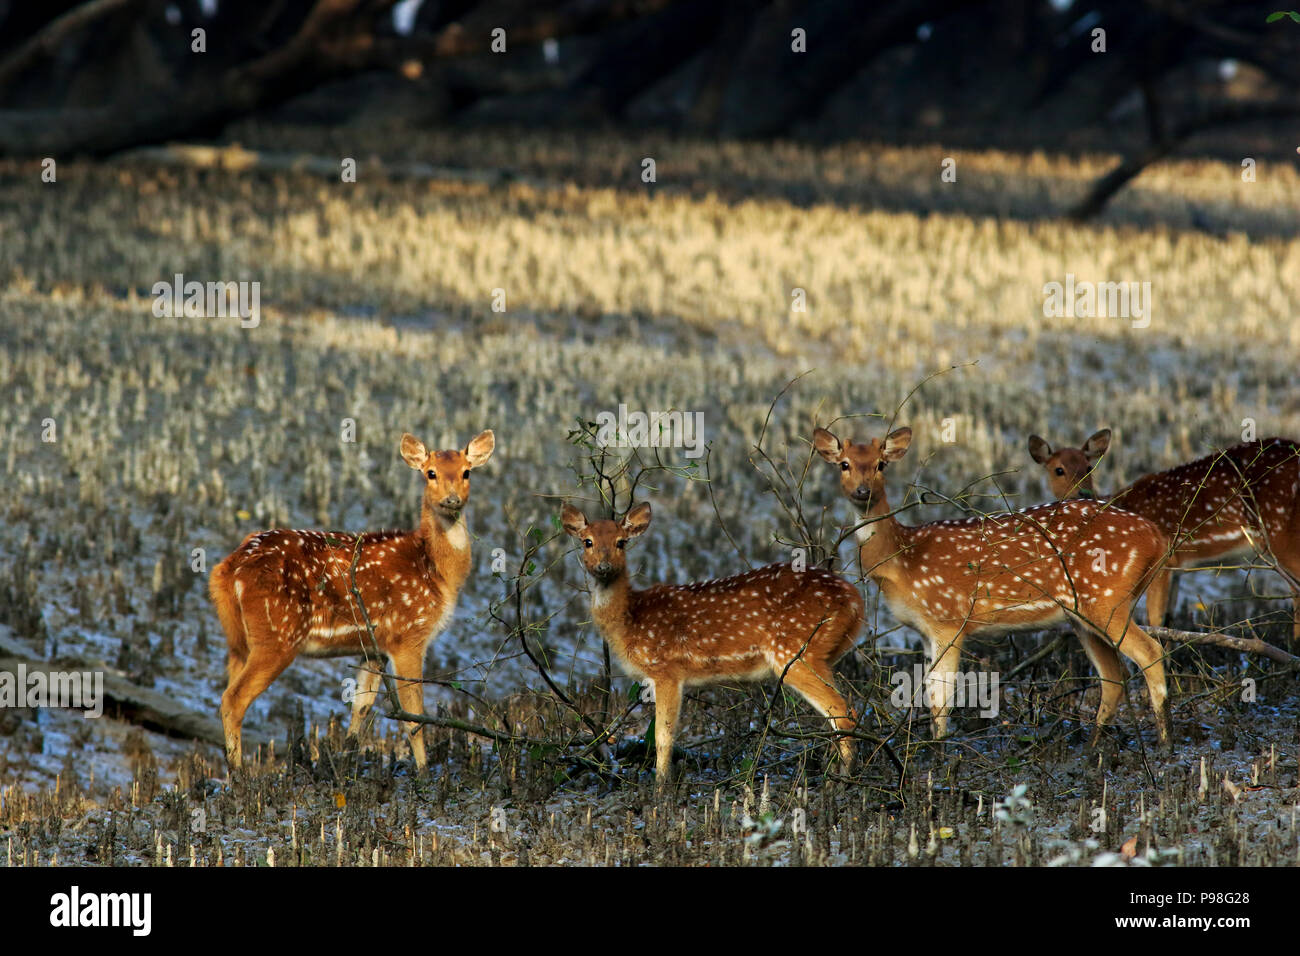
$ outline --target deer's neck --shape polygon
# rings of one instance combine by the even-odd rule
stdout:
[[[620,658],[625,656],[624,649],[629,628],[630,586],[627,572],[623,571],[609,583],[602,583],[592,578],[591,605],[593,620],[601,634]]]
[[[874,519],[856,530],[855,534],[858,544],[861,571],[878,584],[883,580],[890,579],[902,573],[902,565],[910,539],[910,529],[900,524],[892,514],[885,494],[876,497],[866,513],[859,513],[859,522]]]
[[[471,559],[470,541],[463,512],[454,519],[448,519],[439,512],[426,505],[422,511],[420,529],[417,533],[421,546],[431,565],[431,572],[453,596],[458,593],[469,574]]]

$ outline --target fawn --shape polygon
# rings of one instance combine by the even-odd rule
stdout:
[[[581,562],[593,582],[591,600],[593,620],[617,661],[633,676],[652,682],[655,702],[656,782],[661,786],[669,780],[674,735],[684,687],[733,680],[781,679],[801,694],[838,734],[853,730],[856,718],[836,685],[832,667],[854,644],[863,618],[863,601],[855,586],[838,575],[822,569],[795,570],[789,565],[771,565],[727,578],[682,585],[659,584],[640,591],[630,586],[625,546],[647,530],[652,515],[648,502],[633,506],[621,521],[603,518],[590,523],[582,511],[566,503],[561,514],[564,532],[582,542]],[[841,736],[836,743],[845,769],[852,765],[852,739]]]
[[[1134,660],[1144,673],[1161,743],[1170,742],[1162,646],[1131,621],[1131,607],[1166,556],[1167,542],[1157,527],[1145,518],[1085,501],[1058,503],[1010,513],[908,526],[895,519],[886,497],[885,466],[901,459],[911,443],[911,429],[900,428],[881,439],[856,444],[817,427],[813,441],[816,451],[839,471],[842,492],[865,520],[856,530],[862,572],[876,583],[894,617],[923,634],[930,666],[926,676],[935,738],[945,737],[962,643],[971,634],[993,635],[1019,629],[1039,629],[1069,620],[1103,683],[1092,745],[1115,713],[1122,694],[1123,669],[1115,650]]]
[[[1093,481],[1093,470],[1110,445],[1111,431],[1105,428],[1091,436],[1079,449],[1065,448],[1055,451],[1038,435],[1029,436],[1029,455],[1047,471],[1050,492],[1062,499],[1077,497],[1103,500],[1152,520],[1175,544],[1166,569],[1155,577],[1146,595],[1149,624],[1160,626],[1176,601],[1178,576],[1170,571],[1212,564],[1257,552],[1271,557],[1293,592],[1293,641],[1300,641],[1300,443],[1278,437],[1243,443],[1162,472],[1147,475],[1108,498],[1098,497]]]
[[[253,534],[212,570],[209,590],[228,640],[228,683],[220,706],[228,761],[233,768],[241,767],[241,723],[248,707],[298,655],[324,657],[381,654],[391,662],[404,712],[423,714],[423,660],[428,643],[450,622],[458,595],[470,571],[470,542],[462,512],[469,496],[471,470],[487,463],[496,444],[492,430],[484,430],[462,450],[429,452],[419,440],[405,433],[400,444],[401,457],[425,479],[420,525],[417,530],[368,532],[361,534],[276,529]],[[367,660],[359,669],[349,733],[356,736],[376,696],[383,661]],[[425,770],[426,758],[421,724],[403,721],[418,770]],[[354,584],[365,606],[359,607],[352,589]],[[366,626],[367,616],[373,627],[373,644]]]

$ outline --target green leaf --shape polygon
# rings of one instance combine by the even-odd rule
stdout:
[[[534,573],[536,566],[534,562],[530,561],[526,565],[524,572],[527,575],[531,575]]]
[[[641,692],[641,684],[634,682],[630,687],[627,698],[629,702],[635,701],[639,696]]]

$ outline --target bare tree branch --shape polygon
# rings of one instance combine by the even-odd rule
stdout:
[[[1293,664],[1300,663],[1300,658],[1259,639],[1242,637],[1215,632],[1209,633],[1183,631],[1164,627],[1145,627],[1146,632],[1159,640],[1188,644],[1211,644],[1262,656],[1282,664]]]
[[[0,95],[4,92],[13,80],[43,58],[51,56],[67,39],[70,35],[119,9],[141,3],[141,0],[93,0],[88,3],[74,8],[52,20],[14,51],[0,65]]]
[[[1273,102],[1275,103],[1230,105],[1217,107],[1197,117],[1179,123],[1160,141],[1152,143],[1137,154],[1127,157],[1095,183],[1085,198],[1069,210],[1068,217],[1077,222],[1087,221],[1101,212],[1112,197],[1152,164],[1164,158],[1193,136],[1223,126],[1267,119],[1293,118],[1300,115],[1300,104]]]

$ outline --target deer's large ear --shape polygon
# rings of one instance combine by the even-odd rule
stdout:
[[[645,532],[650,524],[651,516],[651,508],[648,503],[643,502],[631,508],[621,522],[621,527],[629,538],[634,538]]]
[[[562,508],[561,521],[564,531],[571,537],[580,538],[584,536],[588,522],[583,512],[566,502]]]
[[[409,433],[404,433],[401,439],[400,446],[400,454],[409,466],[417,470],[422,470],[428,454],[424,444]]]
[[[495,438],[492,429],[487,429],[470,441],[465,450],[465,454],[469,462],[471,468],[477,468],[486,463],[492,455],[495,445]]]
[[[890,462],[896,462],[904,456],[910,444],[912,436],[912,430],[906,426],[891,432],[886,439],[883,448],[883,457]]]
[[[828,462],[835,463],[839,461],[843,454],[843,445],[837,437],[827,429],[818,427],[814,429],[813,441],[814,447],[819,455]]]
[[[1102,429],[1090,437],[1081,448],[1088,462],[1093,465],[1105,454],[1109,447],[1112,432],[1108,429]]]
[[[1028,442],[1028,449],[1032,459],[1037,463],[1041,465],[1045,465],[1052,455],[1052,450],[1049,444],[1037,434],[1029,436]]]

